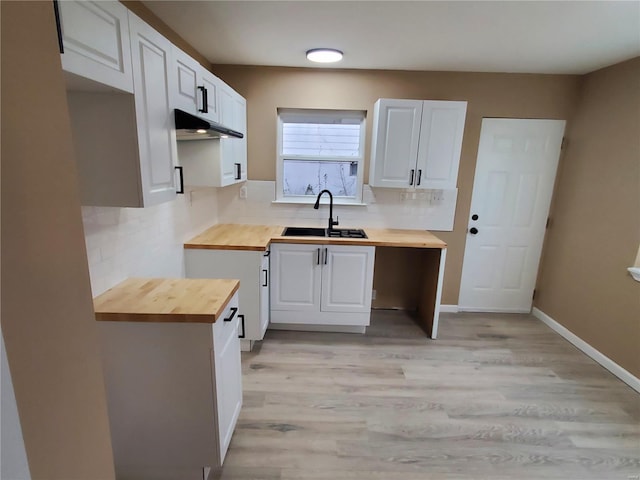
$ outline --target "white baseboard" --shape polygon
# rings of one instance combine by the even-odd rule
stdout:
[[[532,314],[583,352],[605,368],[636,391],[640,393],[640,379],[632,374],[573,333],[539,309],[534,307],[532,310]]]
[[[458,305],[458,312],[481,313],[507,313],[526,314],[530,314],[530,309],[509,309],[493,308],[471,307],[466,307]]]
[[[441,304],[440,307],[440,312],[443,313],[455,313],[459,312],[458,305],[447,305]]]

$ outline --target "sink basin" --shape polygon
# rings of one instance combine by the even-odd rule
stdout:
[[[361,229],[332,229],[328,231],[322,228],[298,227],[286,227],[282,235],[285,236],[305,236],[303,237],[312,236],[324,237],[341,238],[368,238],[364,231]]]
[[[327,232],[327,236],[335,238],[364,238],[364,239],[368,238],[364,230],[360,229],[332,229]]]
[[[286,227],[282,235],[285,236],[315,236],[324,237],[326,236],[326,232],[324,228],[295,227]]]

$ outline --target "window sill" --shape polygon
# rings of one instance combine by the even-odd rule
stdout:
[[[292,205],[290,204],[307,205],[314,205],[316,200],[311,198],[307,199],[283,199],[275,200],[270,203],[275,204],[285,204]],[[367,204],[362,202],[356,201],[352,201],[334,198],[333,202],[334,206],[338,205],[343,206],[356,206],[360,207],[367,206]],[[328,199],[322,199],[320,204],[321,206],[328,205]]]

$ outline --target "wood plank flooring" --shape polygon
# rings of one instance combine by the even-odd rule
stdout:
[[[366,335],[270,331],[255,351],[243,355],[244,406],[223,469],[215,478],[241,480],[387,480],[471,479],[640,480],[640,395],[531,316],[496,314],[442,314],[439,340],[430,341],[405,312],[375,311]]]

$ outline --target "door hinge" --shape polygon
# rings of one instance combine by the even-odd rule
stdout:
[[[545,228],[545,229],[549,229],[551,225],[551,219],[549,216],[546,221]]]
[[[566,148],[567,140],[565,136],[563,136],[561,144],[561,150],[565,149]]]
[[[533,290],[532,299],[535,299],[537,294],[537,290],[535,289]]]

